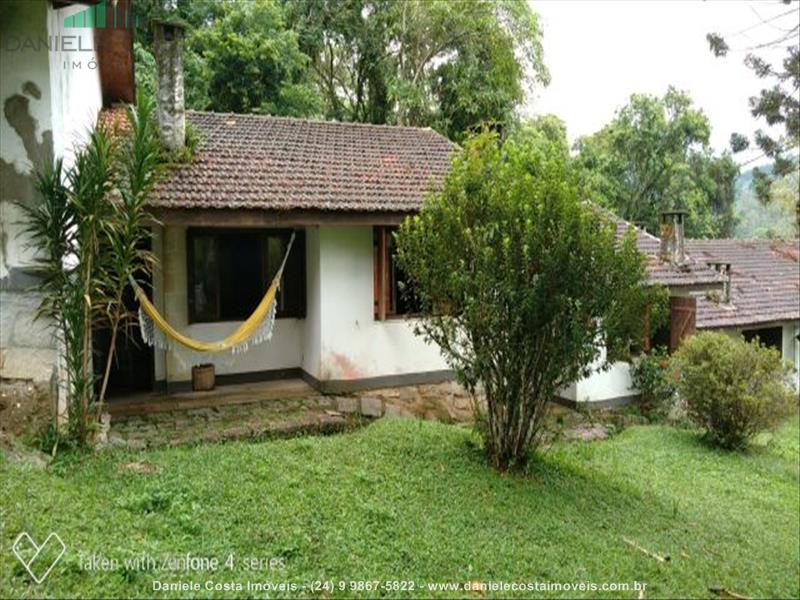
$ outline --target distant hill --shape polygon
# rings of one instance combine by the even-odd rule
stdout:
[[[736,197],[734,207],[734,213],[738,220],[734,233],[735,237],[743,239],[757,238],[784,239],[797,237],[797,214],[796,209],[800,183],[797,172],[787,176],[773,184],[773,199],[767,206],[763,205],[757,198],[752,188],[753,169],[748,169],[740,174],[736,182]]]

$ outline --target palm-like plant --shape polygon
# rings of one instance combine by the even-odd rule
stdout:
[[[130,132],[119,141],[96,128],[90,132],[87,145],[76,154],[74,166],[65,171],[60,161],[37,178],[41,202],[35,207],[22,207],[27,216],[26,232],[32,245],[37,249],[37,268],[42,278],[43,299],[38,315],[50,317],[61,341],[69,386],[70,433],[81,444],[85,444],[92,426],[102,409],[119,329],[129,315],[123,303],[123,294],[130,276],[140,270],[150,270],[154,258],[141,247],[149,235],[145,203],[158,173],[159,159],[158,137],[153,120],[152,102],[140,95],[136,109],[129,107]],[[111,340],[99,395],[95,396],[95,379],[92,362],[92,330],[99,323],[107,324],[111,332]]]
[[[102,407],[115,354],[117,335],[121,328],[127,332],[126,321],[131,316],[123,301],[123,295],[129,280],[138,270],[150,271],[154,262],[154,256],[143,248],[150,237],[150,230],[144,225],[149,217],[146,208],[147,197],[157,178],[160,160],[160,147],[153,112],[152,102],[141,96],[136,111],[129,106],[127,114],[131,127],[131,133],[121,146],[116,177],[116,194],[110,205],[114,217],[105,223],[106,242],[108,246],[107,259],[101,267],[103,317],[107,320],[111,333],[111,339],[98,400],[98,417]]]

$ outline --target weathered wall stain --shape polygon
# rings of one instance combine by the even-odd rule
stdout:
[[[2,192],[1,200],[13,199],[27,204],[35,200],[35,174],[53,163],[53,137],[52,130],[41,131],[41,143],[37,139],[38,122],[30,113],[30,99],[23,94],[12,94],[3,102],[3,112],[6,120],[21,140],[27,156],[34,168],[28,173],[18,173],[13,164],[0,157],[0,188]],[[22,86],[23,92],[37,100],[41,100],[41,90],[34,82],[28,81]]]
[[[358,379],[362,376],[359,367],[355,364],[347,357],[339,353],[331,352],[323,359],[321,367],[321,374],[323,379]]]
[[[22,89],[23,93],[32,97],[38,100],[41,99],[41,91],[39,87],[32,81],[28,81],[23,84]]]
[[[19,172],[13,163],[0,156],[0,203],[9,202],[17,202],[31,207],[37,201],[36,174],[53,164],[53,137],[52,130],[41,131],[41,141],[37,140],[38,121],[31,115],[29,97],[41,101],[42,93],[38,85],[30,80],[21,85],[23,94],[14,93],[3,101],[3,114],[5,119],[20,139],[26,154],[33,168],[26,172]],[[8,275],[0,279],[0,288],[19,287],[8,280],[22,275],[14,265],[9,264],[8,253],[10,241],[7,224],[0,220],[0,259],[4,268],[2,270]]]

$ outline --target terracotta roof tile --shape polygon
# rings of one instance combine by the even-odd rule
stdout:
[[[638,249],[647,256],[647,274],[649,282],[673,287],[690,286],[715,286],[720,285],[722,279],[719,273],[712,268],[708,267],[705,261],[698,261],[691,253],[687,253],[686,262],[679,267],[668,262],[660,261],[660,249],[661,243],[659,238],[612,214],[616,222],[616,235],[619,240],[631,227],[636,232]]]
[[[426,192],[432,187],[440,185],[450,165],[450,156],[456,146],[431,129],[333,122],[263,116],[188,111],[187,118],[197,129],[201,139],[193,161],[172,170],[154,190],[151,206],[170,208],[223,208],[304,209],[350,211],[413,211],[421,208]]]
[[[697,328],[722,328],[764,324],[779,321],[800,319],[800,240],[786,241],[717,239],[713,240],[687,240],[687,248],[699,261],[731,263],[731,303],[718,302],[704,294],[698,294]]]
[[[132,127],[128,118],[128,112],[125,106],[118,105],[103,109],[98,113],[97,127],[110,137],[117,137],[129,132]]]

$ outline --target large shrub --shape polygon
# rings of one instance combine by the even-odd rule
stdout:
[[[461,382],[473,393],[480,384],[486,397],[486,426],[483,440],[491,463],[499,469],[523,465],[540,437],[547,404],[560,388],[591,372],[589,367],[612,336],[618,343],[623,333],[609,325],[626,322],[618,316],[642,305],[644,262],[630,234],[617,245],[614,224],[607,214],[583,205],[565,153],[558,144],[511,139],[502,144],[495,135],[483,134],[467,142],[446,179],[443,191],[430,197],[419,215],[405,221],[398,234],[398,261],[409,278],[423,311],[418,330],[438,346]],[[640,335],[644,327],[640,318],[631,332]]]
[[[727,449],[737,449],[745,447],[752,436],[778,423],[788,412],[795,396],[788,383],[791,368],[783,362],[778,351],[761,345],[758,340],[748,343],[741,339],[718,333],[705,332],[690,338],[673,357],[672,361],[679,394],[685,402],[689,418],[706,431],[707,436],[714,444]]]

